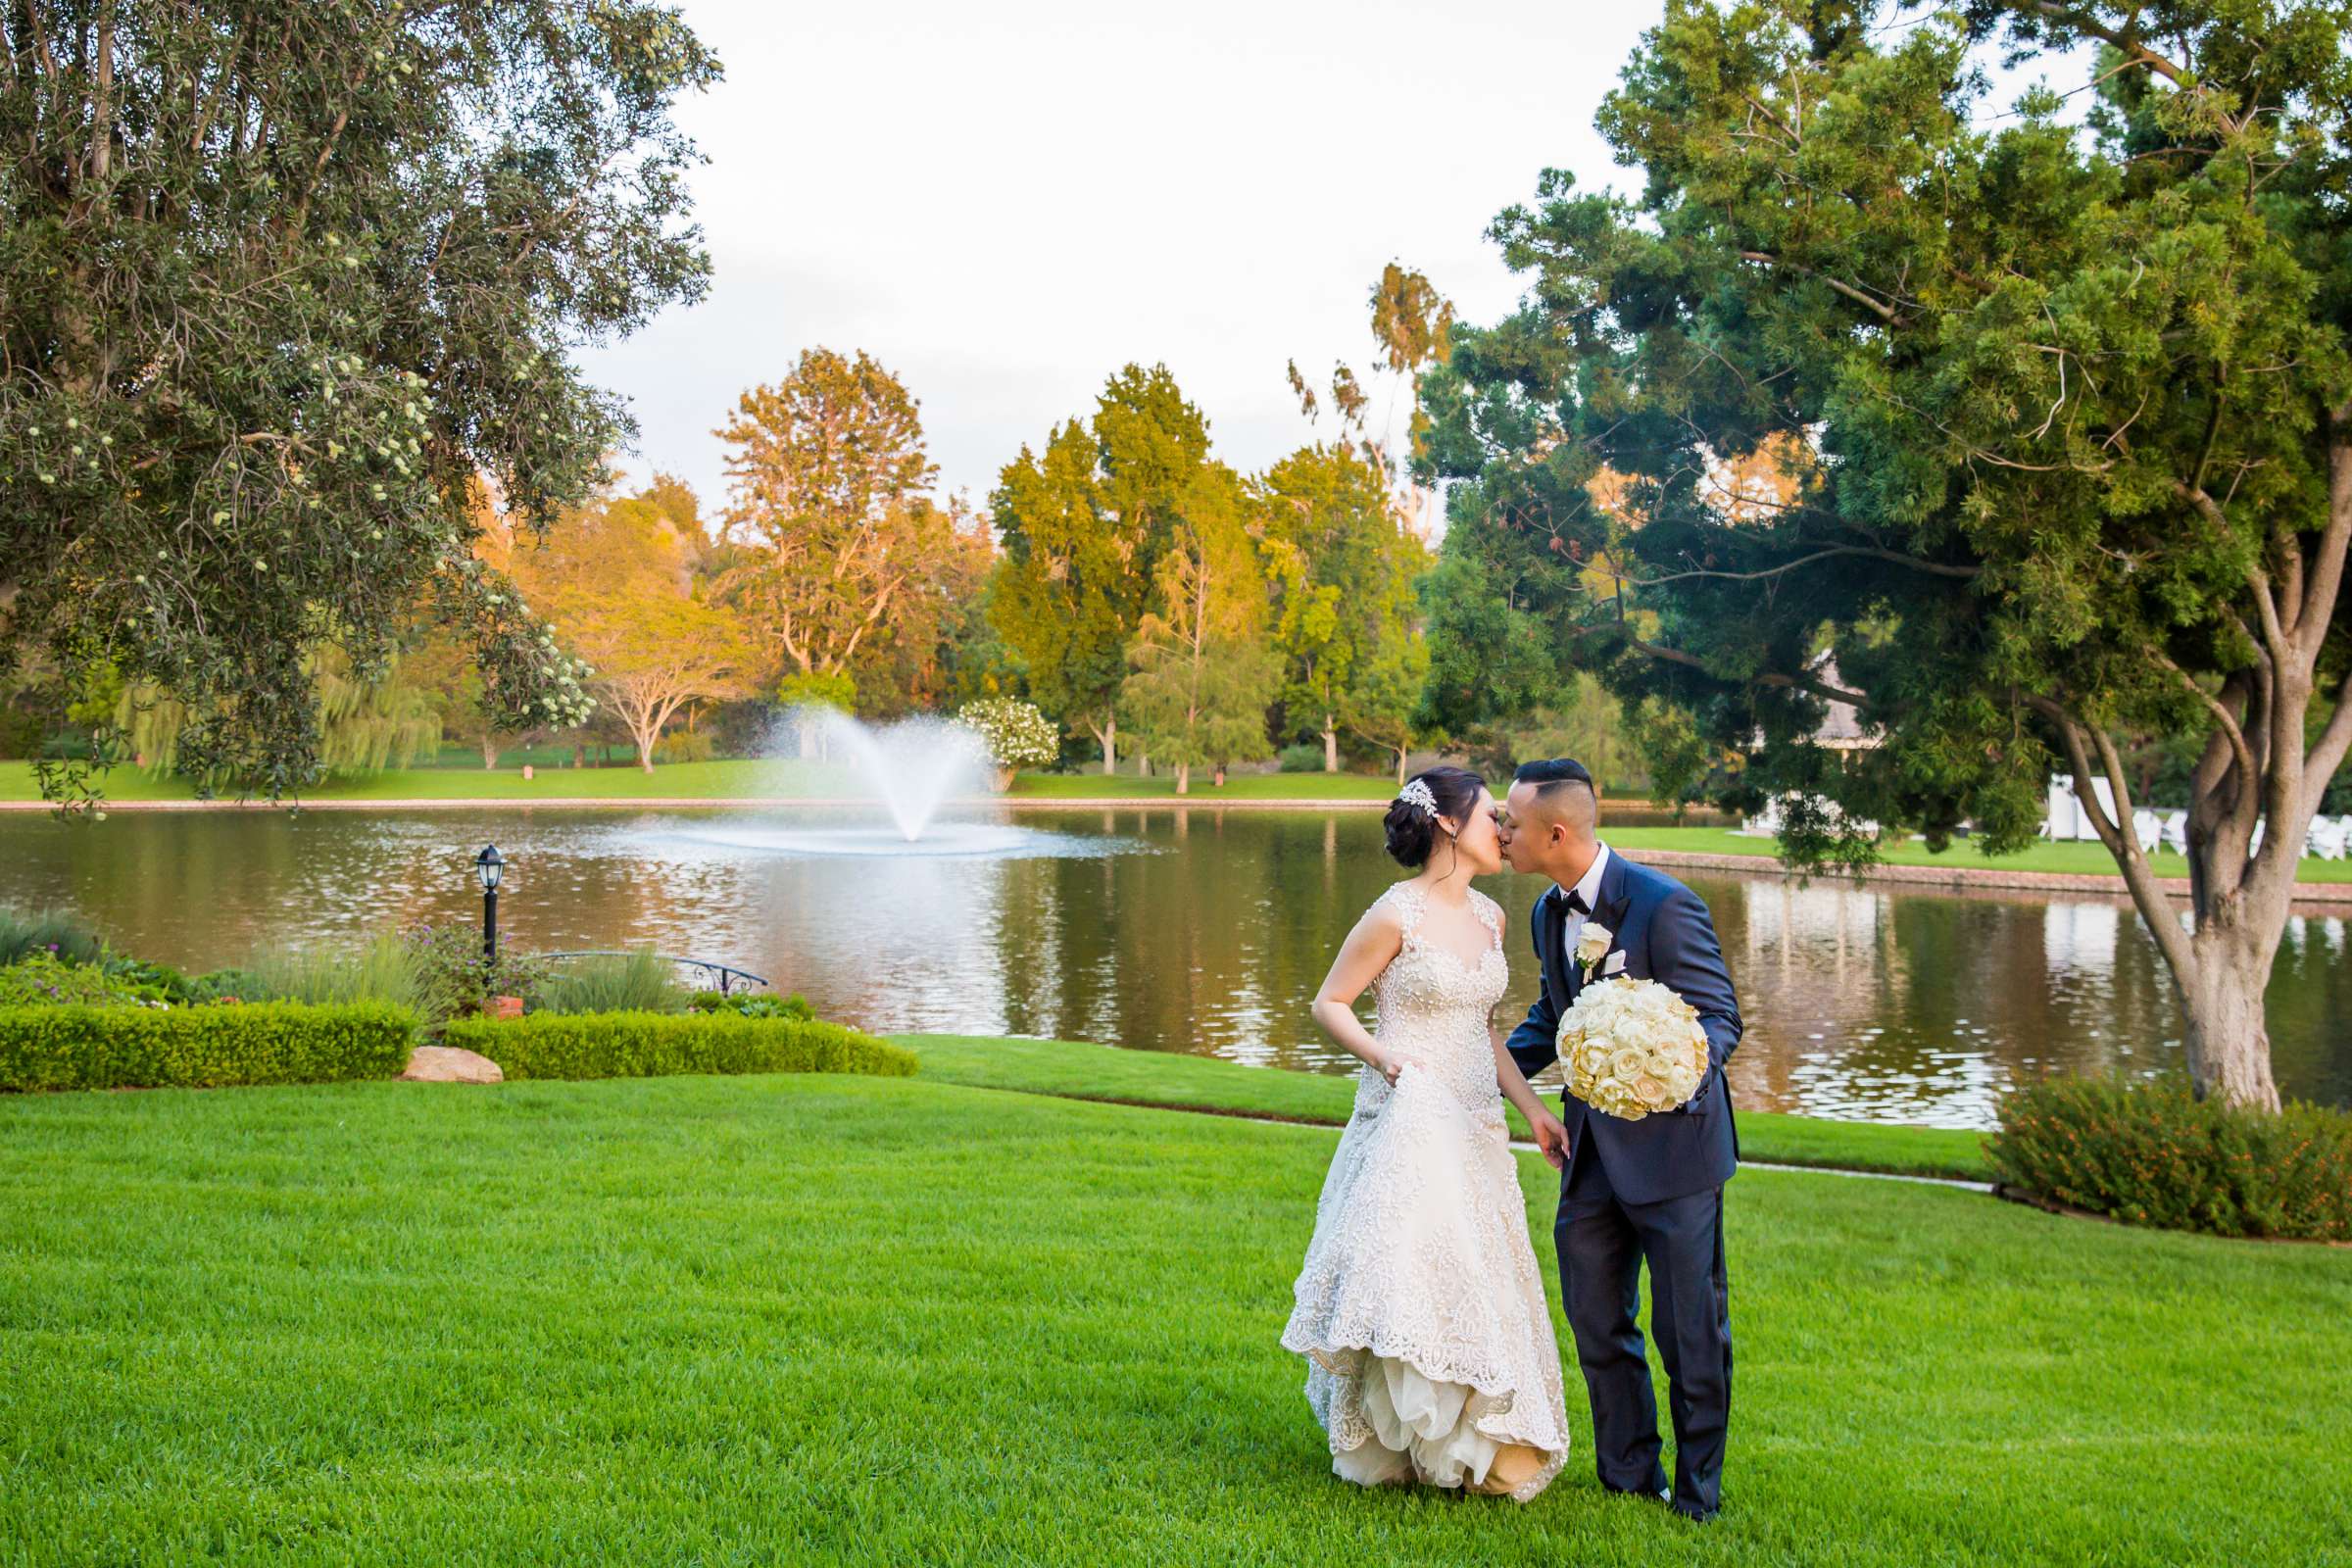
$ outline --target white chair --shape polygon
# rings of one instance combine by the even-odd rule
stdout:
[[[2314,816],[2307,842],[2307,855],[2328,860],[2342,859],[2345,856],[2348,837],[2352,837],[2352,819]]]
[[[2186,856],[2186,842],[2185,829],[2187,813],[2184,809],[2175,809],[2166,815],[2161,829],[2164,845],[2175,853]]]
[[[2134,811],[2133,823],[2136,839],[2143,849],[2152,850],[2162,842],[2162,822],[2159,813],[2151,809],[2142,808]]]

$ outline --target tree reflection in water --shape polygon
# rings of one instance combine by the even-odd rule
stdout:
[[[933,1030],[1090,1039],[1296,1068],[1353,1069],[1315,1030],[1305,1008],[1341,937],[1398,870],[1381,852],[1378,813],[1231,809],[1021,812],[1016,854],[823,856],[804,852],[839,819],[806,812],[553,811],[116,813],[105,823],[65,824],[34,814],[0,817],[0,902],[74,907],[129,951],[198,968],[233,962],[260,945],[342,941],[418,920],[479,920],[469,857],[494,838],[511,862],[501,919],[512,940],[539,949],[644,946],[737,963],[808,994],[825,1012],[884,1031]],[[1855,1118],[1983,1127],[2006,1084],[2053,1070],[2157,1072],[2178,1064],[2180,1029],[2167,976],[2135,915],[2122,900],[1944,891],[1701,872],[1686,878],[1712,906],[1749,1025],[1731,1074],[1740,1104]],[[2287,1094],[2352,1104],[2352,965],[2342,917],[2321,911],[2290,920],[2269,1002],[2278,1074]],[[1523,923],[1542,883],[1505,874],[1486,884],[1509,914],[1513,1017],[1538,984]]]

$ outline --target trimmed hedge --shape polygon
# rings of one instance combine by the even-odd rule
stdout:
[[[837,1023],[780,1017],[748,1017],[728,1012],[674,1014],[640,1012],[564,1014],[537,1012],[516,1020],[463,1019],[453,1021],[444,1032],[444,1043],[475,1052],[497,1062],[508,1079],[592,1079],[665,1075],[812,1072],[908,1077],[917,1070],[917,1057],[907,1050]]]
[[[373,1002],[331,1005],[270,1004],[164,1008],[136,1006],[32,1005],[0,1008],[0,1091],[74,1090],[141,1087],[199,1087],[394,1078],[403,1070],[417,1030],[416,1015],[405,1008]]]
[[[2057,1078],[2018,1090],[2003,1100],[2001,1130],[1985,1147],[2000,1183],[2023,1194],[2137,1225],[2191,1230],[2232,1237],[2352,1241],[2352,1113],[2294,1102],[2277,1116],[2197,1099],[2180,1083]]]

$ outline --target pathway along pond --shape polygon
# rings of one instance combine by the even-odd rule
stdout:
[[[642,947],[737,964],[808,995],[825,1014],[882,1032],[938,1031],[1082,1039],[1339,1073],[1354,1067],[1314,1029],[1306,1006],[1341,937],[1398,870],[1382,853],[1376,813],[1196,809],[1030,811],[1001,821],[950,823],[939,841],[907,848],[841,813],[804,811],[469,809],[408,811],[116,813],[104,822],[62,823],[35,813],[0,816],[0,904],[68,906],[94,922],[122,949],[194,969],[232,964],[262,946],[346,943],[422,921],[478,923],[481,900],[470,862],[485,842],[507,857],[500,919],[505,940],[535,950]],[[1701,871],[1684,878],[1712,906],[1748,1024],[1731,1071],[1738,1103],[1849,1119],[1986,1128],[2005,1085],[2052,1071],[2156,1073],[2178,1066],[2180,1024],[2155,948],[2123,899],[1950,892]],[[2269,997],[2277,1072],[2288,1095],[2352,1104],[2352,960],[2341,916],[2318,911],[2290,922]],[[1514,1020],[1537,987],[1523,923],[1542,883],[1505,874],[1483,884],[1509,910]]]

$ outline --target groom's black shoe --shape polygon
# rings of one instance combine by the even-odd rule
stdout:
[[[1672,1505],[1672,1492],[1662,1485],[1653,1489],[1632,1489],[1616,1487],[1603,1482],[1603,1492],[1617,1495],[1631,1496]]]
[[[1679,1516],[1694,1524],[1707,1524],[1713,1522],[1717,1514],[1717,1509],[1703,1509],[1679,1502],[1670,1501],[1669,1505]]]

